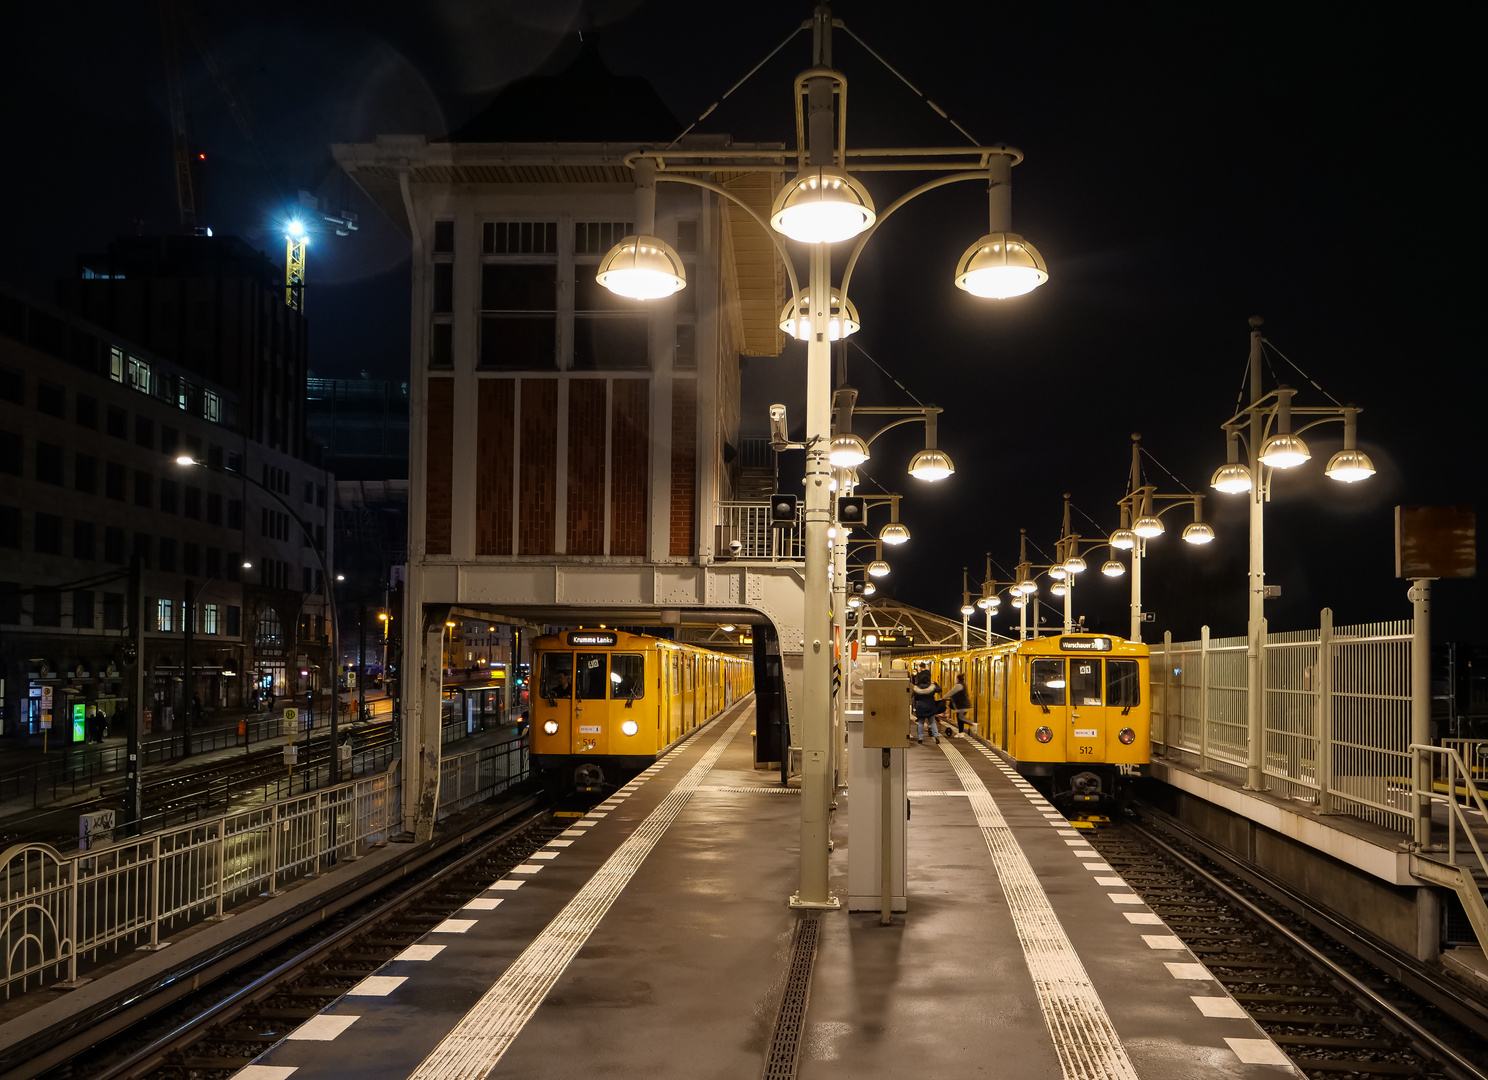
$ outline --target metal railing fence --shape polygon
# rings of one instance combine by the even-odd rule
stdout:
[[[233,906],[282,891],[294,879],[313,874],[383,842],[401,827],[401,775],[396,763],[385,772],[150,835],[125,839],[68,856],[45,844],[18,844],[0,854],[0,980],[6,997],[46,984],[66,985],[77,980],[80,967],[126,949],[158,947],[171,933],[202,919],[221,918]],[[445,817],[509,788],[527,777],[530,765],[528,738],[524,736],[448,758],[443,762],[438,816]]]
[[[1262,677],[1263,710],[1258,763],[1269,787],[1287,797],[1313,802],[1325,811],[1348,814],[1401,833],[1412,832],[1410,733],[1410,666],[1412,626],[1409,620],[1334,628],[1331,611],[1324,609],[1319,629],[1271,634],[1263,628]],[[1170,635],[1152,647],[1153,742],[1169,757],[1194,763],[1200,769],[1243,783],[1249,758],[1247,639],[1240,637],[1213,639],[1205,626],[1199,641],[1173,642]]]
[[[733,559],[776,561],[804,561],[804,541],[799,509],[795,528],[776,528],[771,523],[769,502],[735,502],[718,502],[718,531],[719,551]],[[735,540],[741,545],[737,552],[730,550],[729,546]]]

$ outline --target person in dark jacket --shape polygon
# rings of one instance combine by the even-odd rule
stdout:
[[[955,711],[955,720],[958,732],[964,737],[967,729],[967,722],[966,718],[971,706],[968,689],[965,683],[964,673],[958,673],[948,695],[950,706]],[[946,733],[950,734],[949,727]]]
[[[912,707],[917,726],[917,741],[923,745],[926,723],[928,722],[930,734],[938,746],[939,734],[935,719],[944,707],[940,698],[941,686],[933,681],[928,670],[921,670],[916,679],[912,691]]]

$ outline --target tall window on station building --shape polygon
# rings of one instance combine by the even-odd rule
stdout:
[[[478,368],[485,370],[549,371],[557,369],[558,273],[558,227],[556,222],[485,222],[482,229],[481,310]]]
[[[434,222],[431,311],[432,315],[429,365],[432,370],[450,370],[453,366],[453,326],[454,224],[451,220]]]
[[[575,224],[574,265],[574,322],[572,368],[581,371],[604,370],[643,370],[649,368],[649,313],[646,302],[619,297],[598,284],[595,277],[601,257],[617,242],[630,233],[632,225],[625,222],[579,222]]]

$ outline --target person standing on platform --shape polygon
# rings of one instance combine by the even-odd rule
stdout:
[[[966,730],[966,716],[970,709],[970,702],[969,693],[964,680],[964,673],[957,673],[953,684],[948,695],[951,708],[954,710],[957,732],[964,737]],[[948,736],[952,734],[948,727],[947,732]]]
[[[913,688],[913,711],[917,724],[917,742],[923,745],[926,723],[928,722],[931,735],[937,745],[939,744],[939,734],[936,723],[936,718],[943,708],[943,703],[940,699],[941,687],[933,681],[928,670],[922,670],[916,678]]]

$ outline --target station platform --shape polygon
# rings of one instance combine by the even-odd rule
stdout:
[[[760,1077],[788,987],[798,920],[816,919],[818,945],[798,1037],[800,1077],[1020,1077],[1265,1078],[1301,1076],[1220,986],[1038,793],[970,739],[910,747],[909,911],[881,928],[877,913],[799,912],[786,903],[798,875],[799,794],[753,769],[750,750],[753,698],[745,698],[345,996],[297,1028],[236,1076],[238,1080],[373,1080],[623,1076]],[[832,890],[844,897],[851,808],[843,796],[837,816]]]

